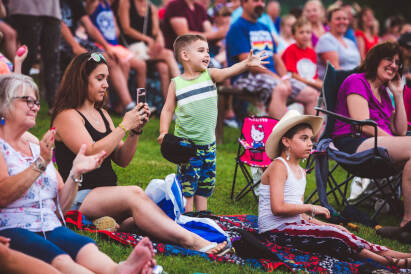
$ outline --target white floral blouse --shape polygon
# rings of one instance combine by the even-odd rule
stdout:
[[[58,183],[55,169],[52,163],[49,163],[46,170],[35,181],[23,196],[11,203],[5,208],[0,208],[0,230],[17,227],[26,229],[33,232],[43,232],[50,231],[61,225],[60,221],[56,214],[57,209],[61,215],[60,203],[57,200],[58,208],[57,208],[55,199],[58,198]],[[26,156],[17,151],[6,142],[0,138],[0,149],[6,162],[8,168],[8,172],[11,177],[27,169],[40,154],[40,147],[36,144],[30,143],[30,147],[33,157]]]

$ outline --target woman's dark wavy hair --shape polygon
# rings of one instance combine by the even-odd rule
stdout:
[[[51,124],[52,124],[56,116],[61,112],[67,109],[73,109],[81,106],[88,97],[88,78],[92,71],[94,71],[97,66],[101,64],[107,64],[106,60],[102,57],[97,63],[91,56],[94,52],[87,52],[74,57],[68,66],[65,71],[56,96],[54,107],[51,119]],[[107,100],[107,94],[106,94],[103,101],[95,104],[95,108],[99,109],[103,107]]]
[[[359,72],[365,73],[365,78],[373,80],[377,77],[377,70],[380,63],[384,58],[392,58],[396,55],[398,55],[400,60],[400,67],[397,69],[401,77],[403,70],[404,57],[400,47],[398,43],[394,42],[385,42],[380,44],[379,44],[370,49],[362,63],[358,69]]]

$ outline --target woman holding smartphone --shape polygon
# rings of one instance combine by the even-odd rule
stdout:
[[[78,151],[82,144],[86,144],[86,155],[94,154],[100,151],[104,150],[108,156],[96,170],[84,175],[83,182],[73,204],[73,209],[78,209],[85,215],[92,219],[104,216],[112,216],[120,225],[120,231],[135,231],[137,227],[150,235],[163,240],[173,242],[188,248],[209,253],[220,253],[227,245],[226,241],[220,244],[211,243],[197,235],[186,230],[174,222],[154,203],[148,197],[141,188],[134,186],[117,186],[117,177],[111,166],[111,161],[122,167],[126,167],[132,159],[137,148],[139,137],[150,114],[147,103],[140,103],[134,108],[125,114],[120,124],[116,128],[108,113],[102,108],[107,95],[107,79],[109,72],[106,62],[100,53],[85,53],[75,57],[65,71],[56,100],[54,111],[52,115],[52,124],[56,131],[56,158],[59,169],[63,178],[68,176],[71,166],[72,159]],[[122,139],[128,134],[126,141]]]
[[[403,98],[403,87],[401,80],[404,59],[398,43],[387,42],[374,46],[368,53],[358,70],[360,72],[352,74],[346,78],[338,91],[336,109],[336,113],[358,120],[372,119],[377,123],[378,129],[376,137],[372,126],[363,126],[361,136],[355,137],[350,126],[342,121],[336,120],[333,135],[334,143],[338,149],[349,153],[360,152],[374,147],[374,138],[378,137],[378,146],[386,148],[393,161],[403,165],[402,182],[402,188],[404,196],[404,214],[400,226],[404,226],[411,221],[411,137],[405,136],[407,129],[407,118]],[[388,91],[392,93],[395,107],[394,108]],[[379,232],[384,232],[384,228]]]

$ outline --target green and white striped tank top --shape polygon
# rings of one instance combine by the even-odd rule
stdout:
[[[173,79],[175,84],[176,96],[176,107],[175,112],[176,118],[174,135],[191,139],[196,145],[207,145],[213,143],[215,140],[215,131],[217,119],[217,114],[218,110],[217,105],[217,89],[210,76],[208,70],[205,70],[200,76],[192,80],[185,80],[179,76]]]

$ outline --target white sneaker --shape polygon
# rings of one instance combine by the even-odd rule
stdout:
[[[224,125],[225,125],[232,128],[238,129],[239,127],[239,125],[236,120],[232,118],[233,119],[224,119]]]

